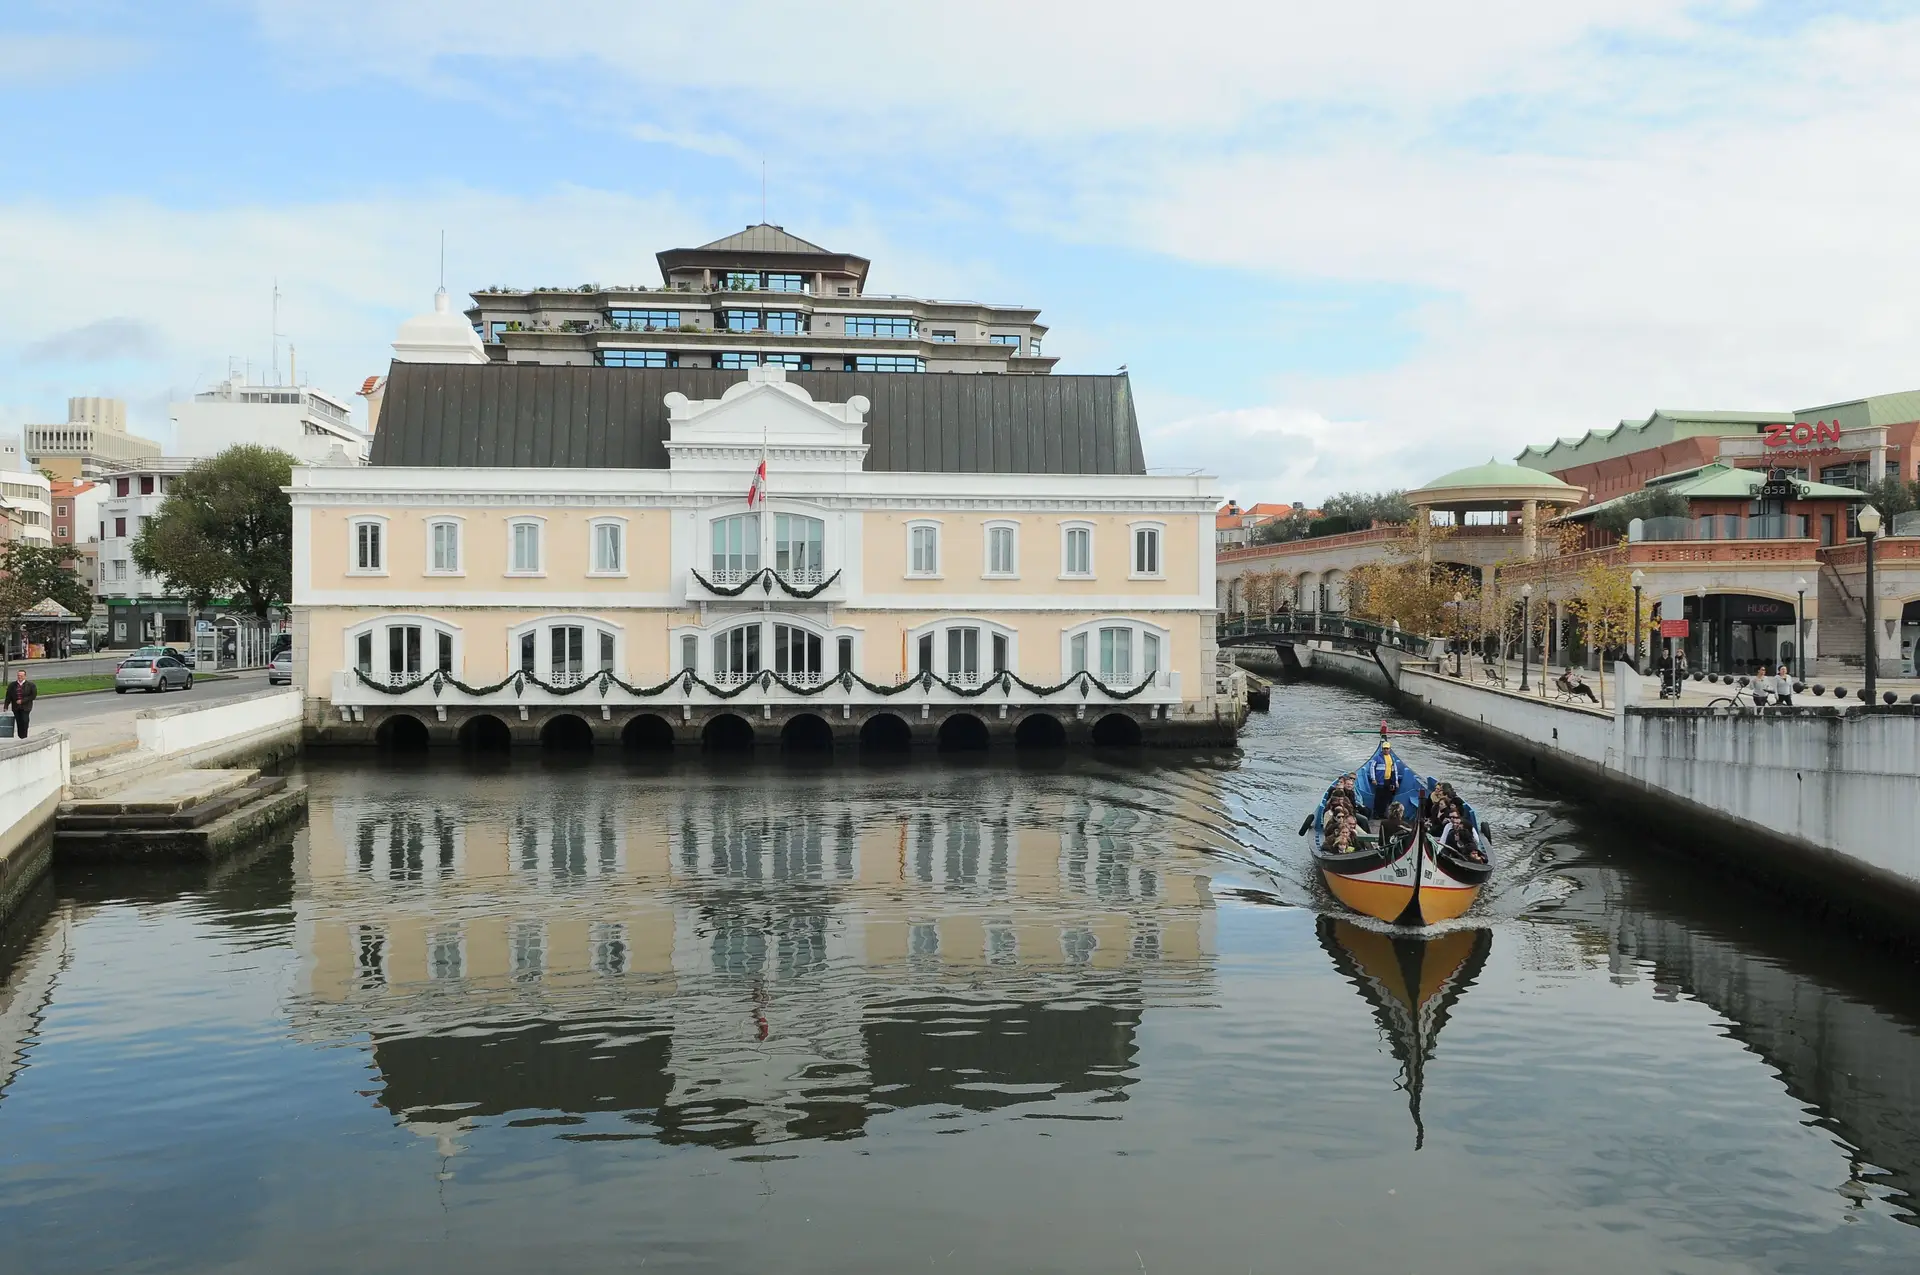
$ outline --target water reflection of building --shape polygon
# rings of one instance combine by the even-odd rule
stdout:
[[[306,986],[295,1016],[318,1037],[370,1036],[386,1105],[423,1132],[511,1111],[628,1114],[635,1135],[730,1144],[856,1132],[879,1110],[933,1102],[978,1109],[1066,1094],[1119,1094],[1130,1082],[1135,1033],[1144,1009],[1211,990],[1212,904],[1205,877],[1138,813],[1071,797],[1039,802],[1017,791],[1018,780],[979,775],[962,807],[940,815],[900,813],[897,791],[818,793],[742,775],[742,783],[564,790],[521,779],[513,801],[474,809],[460,782],[377,798],[315,796],[304,873],[308,889],[298,928]]]
[[[1858,1191],[1861,1176],[1893,1191],[1896,1218],[1911,1225],[1920,1221],[1920,1000],[1912,989],[1911,965],[1861,945],[1847,933],[1806,926],[1742,925],[1735,939],[1721,927],[1727,900],[1713,887],[1714,911],[1688,912],[1702,886],[1682,871],[1638,862],[1632,875],[1605,868],[1582,871],[1585,888],[1569,900],[1569,915],[1587,913],[1607,937],[1614,981],[1632,984],[1651,965],[1650,991],[1657,997],[1689,994],[1729,1021],[1728,1034],[1765,1060],[1792,1095],[1853,1150],[1854,1180],[1834,1185],[1844,1193]]]

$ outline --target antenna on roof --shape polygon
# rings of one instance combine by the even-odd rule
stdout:
[[[277,276],[273,282],[271,334],[272,342],[272,359],[274,383],[279,385],[278,340],[281,335],[278,330],[278,305],[281,294],[277,286]]]
[[[445,253],[446,233],[443,227],[440,234],[439,288],[444,289],[445,279]]]
[[[762,166],[762,202],[763,206],[762,219],[762,224],[766,224],[768,219],[767,194],[767,165],[763,157]]]

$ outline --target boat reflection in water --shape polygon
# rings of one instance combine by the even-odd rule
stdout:
[[[1016,1104],[1122,1102],[1135,1079],[1136,1032],[1145,1009],[1212,995],[1214,905],[1199,861],[1146,834],[1139,813],[1064,794],[1053,800],[973,775],[963,811],[901,815],[902,794],[828,780],[812,791],[765,776],[626,792],[564,792],[502,776],[503,789],[476,803],[453,777],[425,775],[376,801],[315,786],[300,933],[305,980],[294,1016],[309,1039],[370,1042],[383,1103],[409,1127],[448,1146],[491,1116],[563,1127],[561,1137],[630,1137],[725,1146],[858,1134],[879,1113],[936,1103],[979,1112]]]
[[[1343,918],[1322,915],[1317,924],[1319,940],[1338,968],[1366,997],[1401,1069],[1399,1084],[1407,1093],[1417,1149],[1425,1143],[1421,1106],[1425,1064],[1433,1057],[1439,1034],[1459,996],[1477,979],[1493,944],[1489,929],[1461,929],[1420,936],[1372,929]]]

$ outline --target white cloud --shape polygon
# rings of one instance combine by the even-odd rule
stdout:
[[[65,396],[108,392],[148,406],[134,426],[151,436],[164,436],[164,415],[153,405],[190,393],[226,372],[229,355],[263,373],[271,359],[271,291],[277,278],[282,294],[280,329],[296,348],[302,379],[345,394],[385,367],[399,321],[428,308],[437,281],[439,229],[448,229],[448,283],[458,302],[468,290],[493,284],[651,280],[658,276],[650,255],[656,245],[698,241],[711,224],[667,198],[639,199],[585,190],[561,190],[530,198],[442,187],[414,197],[388,195],[338,203],[184,211],[137,200],[0,206],[0,273],[33,321],[0,333],[0,363],[12,400],[0,412],[7,421],[63,419]],[[79,350],[77,333],[97,337],[128,312],[146,317],[125,354],[137,347],[150,361],[102,372],[95,364],[117,352],[91,339]],[[619,239],[556,233],[558,227],[620,225]],[[155,349],[155,329],[164,334],[165,351]]]

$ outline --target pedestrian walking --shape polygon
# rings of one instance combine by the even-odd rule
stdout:
[[[1778,667],[1774,683],[1775,702],[1782,706],[1791,706],[1794,684],[1789,668],[1785,663]]]
[[[28,679],[26,669],[17,669],[16,680],[8,684],[4,699],[4,708],[14,716],[17,738],[27,738],[31,711],[38,692],[36,684]]]

